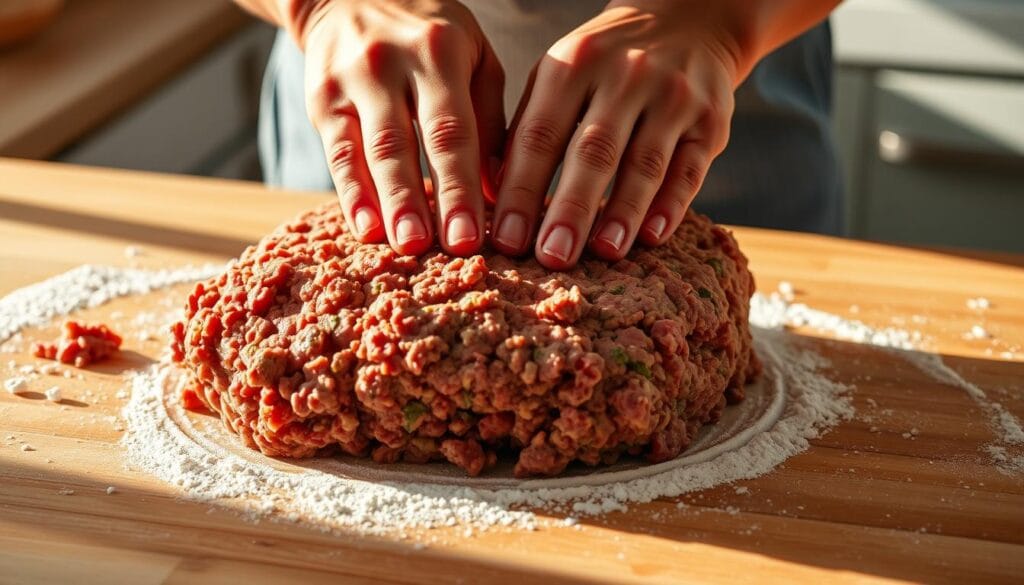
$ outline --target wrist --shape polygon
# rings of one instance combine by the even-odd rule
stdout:
[[[710,49],[730,72],[736,86],[746,77],[760,57],[761,36],[759,26],[760,12],[757,1],[745,0],[612,0],[605,8],[628,8],[652,15],[674,31],[695,38],[703,38]]]

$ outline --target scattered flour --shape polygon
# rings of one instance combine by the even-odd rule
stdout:
[[[981,311],[989,309],[990,305],[990,301],[984,297],[979,297],[975,298],[971,298],[967,299],[966,304],[969,309]]]
[[[123,412],[128,428],[123,441],[130,464],[181,488],[187,498],[208,502],[227,503],[255,520],[275,511],[274,518],[290,518],[328,531],[347,530],[380,533],[415,527],[468,526],[484,528],[494,526],[534,527],[539,520],[529,509],[563,512],[571,519],[625,509],[632,503],[646,502],[765,474],[789,457],[808,448],[810,440],[854,413],[847,396],[848,387],[818,373],[829,365],[823,357],[800,347],[800,339],[783,331],[756,330],[759,355],[786,380],[789,404],[774,428],[755,436],[745,445],[709,461],[645,477],[603,485],[536,489],[476,489],[412,483],[373,483],[346,478],[318,470],[284,471],[243,459],[216,446],[197,444],[170,419],[163,403],[169,371],[168,365],[156,365],[131,376],[131,399]]]
[[[792,284],[788,281],[781,281],[778,285],[778,292],[784,300],[792,302],[795,297],[795,290]]]
[[[992,417],[995,427],[1002,430],[1001,442],[985,446],[989,456],[1005,470],[1024,465],[1020,457],[1011,457],[1003,443],[1024,444],[1024,434],[1017,419],[1000,404],[989,400],[981,389],[963,379],[936,355],[904,351],[918,348],[923,340],[920,333],[893,328],[875,328],[787,300],[793,293],[791,286],[770,295],[755,294],[750,308],[757,350],[766,364],[786,381],[787,407],[773,428],[754,436],[747,444],[708,461],[644,477],[602,485],[537,489],[476,489],[439,485],[361,481],[307,468],[286,471],[250,461],[212,445],[198,445],[169,418],[163,400],[170,367],[165,362],[129,375],[128,402],[123,412],[128,428],[122,440],[129,464],[180,488],[185,498],[229,505],[255,521],[265,518],[302,523],[328,531],[358,530],[369,533],[391,533],[411,528],[461,525],[465,530],[501,526],[533,530],[543,521],[530,510],[537,509],[566,513],[565,525],[572,525],[579,517],[626,509],[631,503],[640,503],[763,475],[790,457],[807,449],[809,441],[853,414],[848,387],[827,377],[828,360],[810,349],[812,344],[784,330],[788,327],[808,327],[831,333],[834,337],[890,349],[936,379],[965,390]],[[24,327],[41,324],[79,308],[95,306],[117,297],[150,292],[166,286],[203,279],[220,271],[218,266],[159,271],[83,266],[47,281],[19,290],[0,300],[0,342],[11,337]],[[140,324],[151,319],[139,316]]]
[[[51,402],[58,403],[62,400],[62,394],[60,386],[53,386],[44,391],[46,399]]]
[[[200,280],[217,274],[224,266],[210,264],[199,267],[187,267],[171,270],[142,270],[90,265],[84,265],[42,282],[19,289],[0,299],[0,342],[6,341],[24,327],[43,325],[56,316],[66,315],[77,309],[98,306],[112,299],[133,294],[145,294],[168,286]]]
[[[970,339],[987,339],[993,336],[981,325],[976,324],[971,327],[969,332],[964,335],[965,338]]]
[[[4,383],[4,387],[7,392],[11,394],[19,394],[27,389],[27,380],[23,377],[19,377],[8,378]]]
[[[991,399],[980,387],[966,380],[944,362],[940,355],[919,350],[923,339],[920,333],[891,328],[875,329],[859,321],[849,320],[796,303],[789,303],[774,294],[769,297],[756,293],[751,301],[751,323],[766,327],[803,326],[830,333],[836,338],[875,346],[889,350],[891,354],[908,362],[933,379],[965,391],[986,414],[989,418],[990,426],[997,434],[996,441],[985,446],[985,450],[991,455],[993,447],[1005,450],[1005,445],[1024,445],[1024,431],[1019,420],[1000,403]],[[1004,472],[1012,473],[1021,471],[1014,468],[1012,457],[1002,460],[992,457],[993,462]],[[979,326],[975,326],[985,338],[990,335]],[[987,299],[983,304],[987,308]]]

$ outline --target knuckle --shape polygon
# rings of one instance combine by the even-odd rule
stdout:
[[[594,210],[594,205],[590,200],[573,197],[566,197],[558,201],[559,212],[569,219],[574,220],[573,223],[578,222],[580,218],[589,218]]]
[[[363,194],[364,192],[358,181],[352,180],[346,180],[338,186],[338,193],[340,202],[346,209],[353,210],[357,208],[364,200]]]
[[[408,204],[414,200],[416,195],[408,185],[396,184],[387,187],[379,192],[382,206],[393,209],[399,208]]]
[[[465,118],[452,114],[442,114],[434,117],[429,120],[424,130],[424,139],[428,148],[436,152],[451,152],[467,146],[472,138],[472,133]]]
[[[512,179],[502,183],[501,189],[500,202],[511,208],[527,207],[528,208],[532,207],[534,202],[542,197],[538,189],[518,182]]]
[[[574,148],[574,156],[582,163],[594,171],[606,173],[614,170],[618,153],[617,143],[614,134],[603,126],[593,125],[583,131]]]
[[[650,181],[657,181],[663,177],[667,164],[667,156],[661,149],[648,146],[642,146],[633,149],[629,162],[630,168],[640,176]]]
[[[617,202],[628,218],[634,218],[638,220],[644,217],[649,207],[640,199],[635,197],[626,197]]]
[[[449,210],[456,210],[456,208],[472,202],[472,198],[468,187],[458,182],[450,181],[446,181],[441,184],[434,195],[443,208]]]
[[[649,58],[648,54],[645,50],[633,48],[628,50],[624,58],[625,62],[625,68],[629,78],[634,79],[641,79],[649,72],[650,68]]]
[[[456,40],[455,29],[449,22],[440,20],[430,20],[423,25],[420,34],[420,38],[426,41],[431,46],[444,46]]]
[[[586,34],[576,34],[562,39],[555,43],[547,54],[565,63],[583,64],[597,60],[604,51],[604,45],[600,35]]]
[[[710,110],[701,122],[703,126],[703,132],[706,136],[706,141],[709,145],[712,152],[716,155],[722,152],[727,144],[729,139],[731,128],[731,114],[727,111],[719,110],[715,111]]]
[[[317,123],[329,116],[331,111],[339,100],[341,95],[340,85],[337,80],[331,77],[326,77],[321,81],[310,86],[306,93],[306,102],[307,112],[311,121]]]
[[[346,67],[348,74],[358,78],[367,78],[371,80],[383,79],[392,74],[396,59],[396,46],[389,41],[377,39],[366,41],[361,52],[356,54],[352,60]]]
[[[553,156],[558,154],[561,149],[561,140],[556,123],[552,120],[545,118],[531,118],[522,122],[516,134],[516,141],[522,149],[533,154],[543,156]]]
[[[356,161],[359,154],[359,146],[356,141],[348,139],[341,139],[334,142],[330,147],[327,157],[328,166],[332,174],[345,174],[349,172]]]
[[[381,160],[397,158],[410,152],[412,144],[409,134],[403,129],[396,126],[385,126],[374,130],[366,144],[366,152],[375,160]]]
[[[418,37],[414,42],[421,50],[434,59],[446,59],[464,53],[465,45],[465,35],[459,27],[447,21],[434,20],[427,23],[422,28]]]
[[[672,180],[676,188],[674,191],[681,197],[687,198],[692,194],[698,191],[703,181],[705,166],[698,156],[681,162],[676,170],[673,174]]]
[[[688,77],[683,73],[678,71],[668,76],[667,89],[668,98],[671,103],[679,104],[687,102],[691,100],[694,94],[694,90]]]

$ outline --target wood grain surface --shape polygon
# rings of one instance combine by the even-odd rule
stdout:
[[[0,583],[192,583],[203,582],[500,583],[533,580],[539,583],[862,582],[891,579],[949,583],[1018,582],[1024,571],[1024,478],[997,471],[981,448],[995,437],[982,410],[960,389],[934,381],[903,360],[862,345],[823,339],[814,342],[833,362],[834,377],[852,384],[857,416],[813,442],[813,447],[763,477],[630,508],[629,512],[583,519],[579,528],[548,528],[533,532],[476,532],[471,538],[446,528],[424,536],[433,542],[422,549],[406,541],[350,535],[337,537],[287,524],[245,522],[229,509],[181,501],[175,488],[123,466],[116,416],[125,403],[114,395],[123,385],[124,371],[158,355],[162,342],[128,342],[126,356],[61,384],[67,400],[62,407],[41,399],[41,394],[0,397]],[[0,160],[0,294],[87,262],[115,265],[168,266],[229,258],[281,221],[323,199],[323,195],[271,192],[257,185]],[[915,249],[756,229],[735,230],[762,290],[773,289],[781,279],[793,283],[798,301],[877,326],[894,325],[922,331],[931,350],[1019,417],[1024,416],[1024,266],[1021,257]],[[980,341],[963,337],[973,324],[982,324],[994,337]],[[985,312],[970,311],[967,298],[986,296],[993,306]],[[37,363],[24,354],[1,354],[2,362]],[[90,318],[109,314],[115,304],[91,310]],[[124,257],[129,244],[144,251],[138,258]],[[115,305],[122,312],[137,309],[128,298]]]
[[[39,159],[52,157],[87,132],[136,101],[204,54],[213,45],[241,28],[249,19],[229,0],[69,0],[66,8],[51,27],[28,43],[0,50],[0,155]]]

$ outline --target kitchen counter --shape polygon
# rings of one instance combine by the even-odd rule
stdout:
[[[998,471],[981,449],[994,436],[981,409],[960,388],[933,380],[894,356],[862,345],[818,339],[808,330],[808,340],[832,361],[835,378],[856,386],[851,395],[858,413],[764,477],[631,507],[628,512],[581,519],[579,526],[528,532],[478,532],[468,538],[455,529],[438,529],[442,542],[422,548],[403,541],[348,535],[341,538],[283,523],[248,523],[226,509],[180,500],[174,487],[124,467],[117,432],[102,421],[119,414],[123,399],[86,400],[97,387],[117,388],[118,374],[87,372],[85,383],[67,385],[63,394],[85,406],[63,409],[45,401],[0,394],[0,580],[106,583],[115,575],[134,583],[220,582],[495,583],[533,579],[539,583],[630,583],[779,581],[829,583],[899,579],[933,582],[1014,582],[1024,571],[1024,481]],[[324,195],[272,193],[260,185],[0,159],[0,295],[84,263],[162,267],[227,259],[286,218],[322,200]],[[994,397],[1019,418],[1024,412],[1024,257],[908,248],[740,227],[735,232],[762,290],[772,290],[783,279],[793,284],[798,302],[876,326],[913,325],[956,372]],[[967,308],[966,300],[983,295],[992,305],[983,315]],[[966,339],[963,334],[981,321],[993,339]],[[137,246],[143,254],[126,258],[125,246]],[[37,450],[23,453],[17,442],[29,441]],[[3,358],[31,361],[25,354]]]
[[[251,20],[229,0],[71,0],[53,25],[29,43],[0,51],[0,155],[40,159],[51,158],[106,120],[149,93]]]

